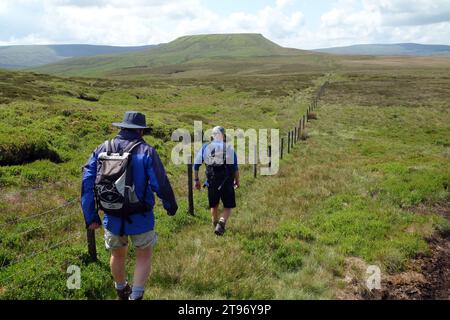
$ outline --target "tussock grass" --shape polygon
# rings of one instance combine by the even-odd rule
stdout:
[[[402,68],[394,78],[391,71],[337,73],[320,106],[320,120],[308,123],[305,137],[283,161],[278,176],[253,178],[249,166],[242,166],[242,187],[238,192],[238,207],[228,225],[228,231],[222,239],[212,233],[205,191],[195,194],[196,217],[187,216],[185,168],[168,165],[168,172],[180,202],[180,213],[171,219],[157,206],[156,217],[159,241],[154,254],[153,272],[144,298],[175,299],[326,299],[335,297],[345,284],[346,259],[354,257],[365,263],[379,265],[384,272],[397,272],[406,268],[409,260],[419,253],[427,253],[428,247],[423,238],[438,230],[448,230],[448,221],[433,214],[419,214],[410,208],[418,205],[427,206],[449,199],[450,170],[448,152],[450,121],[446,77],[424,68],[420,76]],[[61,86],[71,90],[87,87],[103,91],[98,102],[93,103],[62,94],[52,95],[49,103],[14,98],[7,106],[0,105],[0,123],[14,130],[12,113],[18,112],[18,121],[26,123],[25,130],[39,130],[65,159],[64,163],[56,164],[43,160],[20,166],[0,167],[0,181],[4,189],[0,204],[5,222],[30,215],[77,196],[81,165],[99,142],[115,134],[108,124],[122,116],[122,112],[132,107],[148,113],[155,133],[145,138],[159,151],[166,164],[173,143],[165,140],[165,133],[179,126],[191,126],[191,120],[201,115],[210,126],[219,122],[226,127],[269,127],[290,128],[305,109],[316,82],[323,80],[323,74],[304,76],[306,90],[284,90],[283,94],[258,89],[268,85],[255,80],[242,87],[238,79],[235,86],[216,78],[181,81],[170,79],[163,81],[125,81],[45,78],[56,87]],[[17,252],[30,253],[41,245],[54,243],[84,224],[79,216],[74,221],[57,223],[53,232],[36,232],[27,238],[17,237],[18,233],[37,225],[33,221],[2,229],[0,258],[11,266],[0,271],[1,298],[77,298],[107,299],[115,298],[108,266],[108,254],[98,239],[99,263],[89,263],[83,239],[17,266],[12,265]],[[70,263],[82,266],[83,283],[80,291],[65,290],[65,269]],[[42,182],[51,189],[16,195],[13,191]],[[428,77],[434,77],[417,92],[395,88],[417,88]],[[17,275],[11,283],[3,280],[18,270],[30,276]],[[27,178],[26,172],[34,173],[35,180]],[[77,208],[69,208],[63,212],[76,212]]]

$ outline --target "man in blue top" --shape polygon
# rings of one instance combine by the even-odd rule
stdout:
[[[162,200],[163,206],[169,215],[175,215],[178,208],[173,191],[160,158],[155,149],[143,141],[144,129],[147,129],[145,115],[137,112],[126,112],[123,123],[112,123],[122,129],[116,138],[112,140],[111,144],[105,143],[101,145],[95,150],[90,159],[84,167],[83,173],[81,203],[87,228],[94,230],[100,228],[101,222],[97,209],[99,205],[95,190],[96,184],[96,179],[99,174],[98,169],[99,158],[108,153],[109,146],[121,154],[129,145],[138,143],[130,154],[131,160],[131,175],[134,185],[133,191],[145,212],[140,212],[130,216],[126,219],[108,214],[107,210],[103,209],[104,213],[103,225],[105,229],[105,244],[107,249],[111,251],[110,265],[118,296],[120,300],[139,300],[143,298],[145,284],[151,271],[151,265],[152,249],[158,237],[154,231],[154,217],[153,208],[155,204],[154,192]],[[136,248],[136,263],[132,290],[127,282],[125,267],[128,243],[128,236]]]
[[[206,165],[206,171],[209,205],[211,209],[212,221],[215,234],[219,236],[223,235],[225,231],[225,226],[231,214],[232,209],[236,207],[235,194],[235,188],[238,188],[240,184],[237,157],[231,145],[226,144],[225,128],[218,126],[213,129],[212,133],[213,141],[203,145],[196,156],[194,165],[195,179],[195,188],[200,191],[201,185],[199,178],[199,168],[204,161]],[[222,217],[218,220],[218,208],[221,199],[224,209]]]

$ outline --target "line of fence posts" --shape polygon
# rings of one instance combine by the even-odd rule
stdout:
[[[299,127],[295,126],[294,129],[289,131],[287,137],[287,153],[289,154],[294,147],[295,143],[299,141],[304,133],[306,128],[306,124],[310,119],[310,114],[316,109],[318,104],[318,100],[322,95],[326,86],[330,83],[326,81],[319,90],[313,98],[312,103],[310,103],[307,109],[306,114],[301,117],[299,121],[298,126]],[[188,210],[191,215],[194,215],[193,191],[192,170],[192,161],[189,161],[188,166],[188,199],[189,206]],[[257,145],[254,145],[254,152],[253,177],[257,179],[257,162],[258,156],[257,151]],[[281,140],[281,148],[280,152],[282,160],[284,156],[284,137]],[[271,167],[272,162],[271,155],[272,153],[271,146],[268,146],[269,162],[269,167]],[[190,159],[192,160],[192,156]]]
[[[324,93],[325,88],[329,85],[329,81],[326,81],[321,87],[314,98],[312,102],[308,107],[305,115],[300,118],[298,126],[288,132],[287,139],[287,153],[289,154],[293,148],[295,143],[300,140],[305,131],[306,124],[309,120],[310,113],[316,109],[318,105],[318,101]],[[192,156],[191,154],[187,165],[188,185],[188,213],[194,216],[193,184],[193,169]],[[95,235],[95,231],[87,229],[87,237],[88,251],[89,255],[93,261],[97,261],[97,255]],[[253,176],[255,179],[257,176],[257,161],[258,157],[257,150],[257,144],[254,147],[254,153]],[[272,164],[272,158],[271,160],[272,153],[271,146],[268,147],[269,163],[270,168]],[[281,140],[281,160],[284,156],[284,137]]]

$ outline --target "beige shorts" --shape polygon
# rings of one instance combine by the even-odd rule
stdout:
[[[130,237],[132,242],[133,246],[140,249],[144,249],[150,246],[153,247],[156,245],[157,239],[157,235],[155,231],[150,231],[146,233],[136,235],[124,236],[120,236],[116,235],[105,229],[104,233],[105,245],[108,250],[116,249],[128,246],[128,237]]]

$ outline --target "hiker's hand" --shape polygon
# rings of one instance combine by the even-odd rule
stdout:
[[[234,184],[235,188],[239,188],[240,186],[240,181],[239,180],[235,180]]]
[[[100,228],[100,225],[96,222],[92,223],[91,225],[89,225],[88,229],[91,230],[95,230]]]
[[[200,181],[195,181],[195,189],[197,190],[201,190],[201,185]]]

